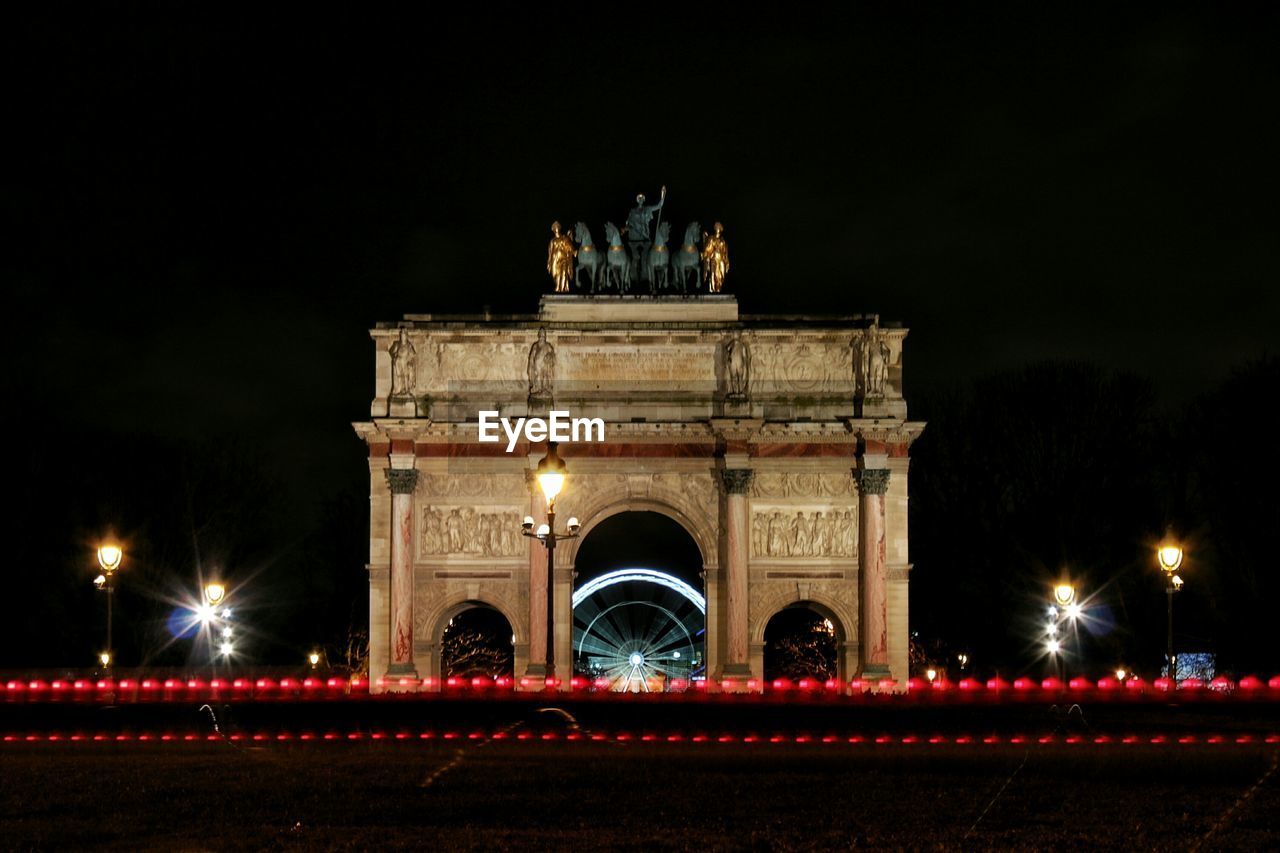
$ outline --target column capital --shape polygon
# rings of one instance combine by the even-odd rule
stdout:
[[[419,472],[415,469],[388,468],[384,471],[392,494],[414,494],[419,476]]]
[[[854,468],[852,473],[861,495],[885,495],[888,490],[890,479],[890,470],[886,468],[875,468],[862,469]]]
[[[747,468],[724,468],[719,471],[726,494],[747,494],[749,490],[754,477],[754,470]]]

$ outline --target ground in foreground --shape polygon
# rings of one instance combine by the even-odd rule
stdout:
[[[1274,746],[933,745],[458,742],[436,741],[246,745],[230,743],[10,745],[0,751],[0,836],[8,848],[232,849],[291,848],[657,848],[1038,847],[1076,843],[1119,849],[1188,848],[1202,840],[1209,849],[1274,847],[1280,837],[1280,790]]]

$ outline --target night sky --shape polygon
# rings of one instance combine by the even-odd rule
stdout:
[[[1084,359],[1152,378],[1163,405],[1176,408],[1271,346],[1277,311],[1277,12],[1130,13],[936,13],[911,3],[906,10],[832,14],[796,11],[804,26],[721,11],[633,13],[617,21],[575,5],[523,17],[492,8],[471,21],[417,20],[208,7],[171,16],[99,10],[8,21],[4,280],[4,417],[14,453],[102,460],[111,435],[142,442],[229,439],[254,444],[283,476],[291,511],[271,520],[287,543],[311,522],[321,500],[362,485],[364,449],[348,425],[368,416],[373,360],[367,328],[410,312],[533,311],[550,284],[543,268],[550,221],[620,222],[635,193],[670,187],[665,215],[676,223],[723,221],[733,257],[728,287],[746,312],[876,313],[909,326],[905,389],[914,414],[927,417],[930,395],[990,372],[1049,358]],[[22,499],[49,507],[67,482],[11,482]],[[42,547],[23,542],[9,572]]]

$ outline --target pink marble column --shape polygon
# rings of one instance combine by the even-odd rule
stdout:
[[[413,654],[413,605],[414,585],[412,551],[413,497],[418,477],[417,470],[388,468],[386,474],[392,495],[390,592],[390,651],[388,677],[417,677]]]
[[[726,515],[725,522],[727,541],[725,580],[727,588],[727,639],[723,675],[744,677],[750,674],[748,652],[748,576],[750,527],[748,515],[748,493],[753,477],[752,469],[722,469],[721,474],[726,493]]]
[[[890,472],[886,468],[855,470],[860,496],[859,509],[859,571],[860,575],[862,676],[887,677],[889,672],[887,642],[887,577],[885,507],[885,496],[888,489]]]
[[[540,689],[546,675],[547,597],[549,586],[547,574],[548,565],[546,549],[535,539],[528,538],[529,588],[529,642],[528,665],[525,675],[536,689]],[[526,477],[530,492],[529,516],[535,519],[541,518],[546,505],[531,471],[527,470]]]

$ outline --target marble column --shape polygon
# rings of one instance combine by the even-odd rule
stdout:
[[[528,663],[524,675],[530,689],[542,689],[547,672],[546,663],[547,621],[547,593],[554,588],[548,577],[547,550],[536,539],[528,538],[529,598],[529,634]],[[534,472],[532,468],[525,471],[526,485],[529,490],[529,516],[535,519],[535,528],[541,521],[545,503],[534,476]],[[531,454],[530,461],[532,466],[540,457]]]
[[[884,468],[864,468],[854,470],[859,492],[859,551],[861,647],[862,659],[861,676],[875,678],[888,677],[887,606],[887,578],[885,500],[889,485],[890,471]]]
[[[746,677],[750,675],[748,652],[748,574],[750,538],[750,523],[748,515],[748,493],[754,475],[751,469],[725,469],[720,470],[726,494],[726,519],[727,550],[725,565],[725,581],[727,589],[727,611],[726,616],[727,640],[723,673],[727,676]]]
[[[412,545],[414,493],[419,473],[414,469],[388,468],[386,474],[392,496],[390,598],[390,650],[387,678],[417,677],[413,653],[413,607],[414,585]]]

